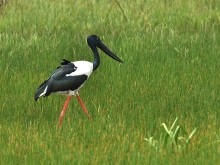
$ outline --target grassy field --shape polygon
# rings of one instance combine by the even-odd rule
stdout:
[[[122,1],[93,0],[89,1],[55,0],[9,0],[7,4],[0,8],[0,93],[0,113],[1,117],[0,126],[0,164],[143,164],[220,164],[220,56],[220,3],[216,0],[184,0],[169,1],[163,0]],[[119,64],[101,53],[101,64],[99,68],[90,78],[80,93],[93,119],[92,121],[87,120],[75,98],[71,101],[61,129],[57,129],[58,117],[65,100],[64,96],[54,94],[47,98],[42,98],[38,102],[34,102],[34,94],[39,84],[49,76],[64,58],[72,61],[81,60],[93,61],[93,57],[91,51],[86,43],[86,37],[91,34],[97,34],[110,49],[126,62],[123,64]],[[162,125],[163,122],[170,128],[177,116],[178,120],[175,126],[179,125],[180,129],[173,142],[166,141],[168,135]],[[196,127],[196,132],[189,138],[190,134]],[[188,138],[188,141],[180,140],[180,138]]]

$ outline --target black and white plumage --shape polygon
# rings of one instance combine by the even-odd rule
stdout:
[[[60,120],[59,124],[61,124],[64,115],[67,107],[70,100],[71,96],[75,95],[87,116],[90,117],[87,110],[80,97],[78,92],[89,77],[93,71],[94,71],[99,67],[100,63],[100,59],[98,51],[97,47],[98,48],[99,48],[109,56],[115,60],[122,63],[124,62],[119,58],[108,48],[102,43],[98,36],[94,35],[90,35],[87,39],[87,42],[94,54],[94,62],[82,61],[70,62],[70,61],[63,59],[63,61],[59,67],[55,70],[49,78],[40,85],[36,92],[34,97],[36,101],[41,97],[44,96],[48,96],[52,93],[56,92],[60,93],[65,94],[68,96],[60,116]]]
[[[81,61],[71,62],[67,60],[63,59],[63,61],[61,64],[50,77],[50,78],[42,83],[37,90],[35,96],[35,100],[36,100],[40,97],[44,96],[48,96],[53,92],[58,92],[64,94],[70,95],[74,95],[78,94],[79,89],[83,86],[84,83],[92,73],[92,63],[85,61]],[[83,68],[83,72],[81,71]]]

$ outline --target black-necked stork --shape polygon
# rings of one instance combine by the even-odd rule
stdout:
[[[52,93],[54,92],[58,92],[62,94],[66,94],[67,98],[64,105],[59,118],[59,125],[61,125],[64,116],[69,102],[71,98],[71,96],[76,96],[84,112],[87,116],[89,118],[91,117],[90,116],[78,93],[80,89],[84,84],[91,74],[94,71],[99,67],[100,63],[100,59],[98,51],[97,47],[98,48],[99,48],[108,55],[115,60],[121,63],[123,63],[123,61],[118,57],[108,48],[101,41],[98,36],[94,35],[90,35],[87,39],[87,42],[89,46],[92,50],[94,54],[94,60],[93,62],[83,61],[79,61],[71,62],[67,60],[63,59],[63,61],[59,67],[52,73],[52,75],[39,86],[35,94],[35,100],[37,101],[38,98],[44,96],[48,96]]]

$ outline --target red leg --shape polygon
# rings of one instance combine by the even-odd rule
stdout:
[[[71,96],[67,96],[67,98],[65,102],[62,110],[60,114],[59,121],[59,126],[61,126],[65,113],[68,106],[69,101],[71,100]]]
[[[91,116],[89,114],[87,109],[83,103],[82,100],[79,95],[76,95],[77,98],[79,103],[80,103],[81,107],[82,107],[83,111],[90,120],[91,118]]]

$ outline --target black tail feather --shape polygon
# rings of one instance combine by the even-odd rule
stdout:
[[[50,87],[48,81],[49,80],[47,80],[43,82],[38,88],[35,93],[34,99],[36,100],[34,101],[37,101],[39,97],[46,96],[48,96],[50,93]]]

